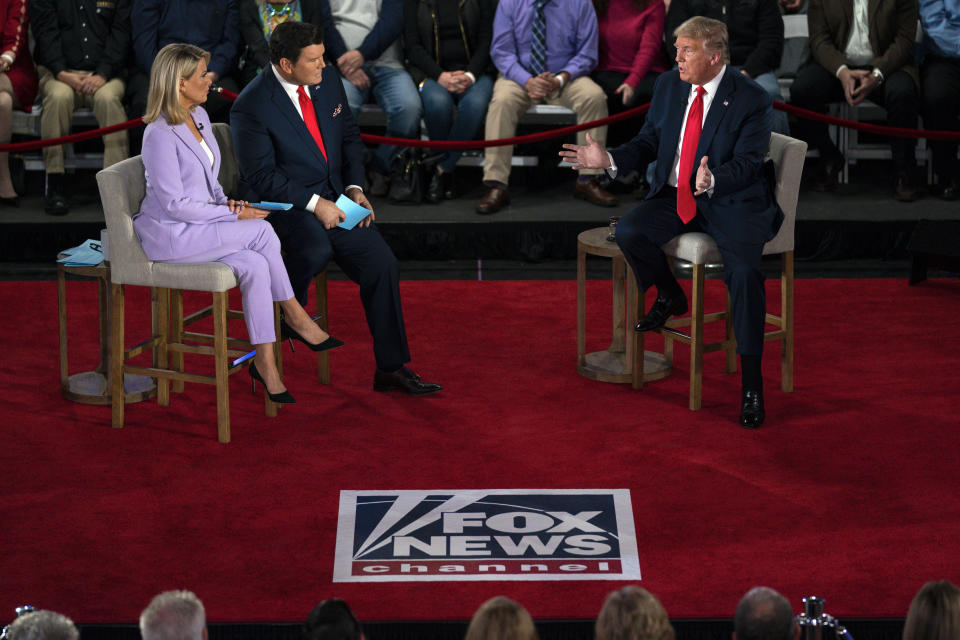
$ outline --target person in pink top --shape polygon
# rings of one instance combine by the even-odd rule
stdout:
[[[663,57],[662,47],[666,9],[663,0],[593,0],[598,19],[599,33],[599,61],[591,77],[607,93],[609,113],[614,114],[650,101],[657,76],[668,68]],[[643,124],[643,119],[633,119],[611,126],[608,141],[611,146],[622,144],[633,137]]]

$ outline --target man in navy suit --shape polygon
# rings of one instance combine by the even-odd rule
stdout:
[[[411,395],[424,395],[441,390],[438,384],[425,382],[404,365],[410,360],[402,314],[396,258],[373,224],[374,214],[361,186],[364,180],[362,143],[336,70],[325,69],[323,35],[321,28],[301,22],[284,22],[276,27],[269,40],[270,64],[238,96],[231,111],[232,131],[238,155],[242,186],[254,197],[293,204],[293,209],[272,214],[266,219],[273,224],[285,253],[285,264],[296,296],[305,305],[310,282],[333,258],[359,288],[373,342],[377,368],[373,378],[375,391],[401,390]],[[346,216],[334,203],[341,193],[372,212],[366,219],[349,231],[337,226]]]
[[[742,365],[742,397],[740,422],[745,428],[758,428],[764,420],[761,368],[765,318],[764,277],[759,269],[763,246],[778,230],[783,217],[762,170],[770,139],[772,100],[757,83],[730,69],[726,27],[723,22],[698,16],[688,20],[675,29],[677,69],[662,74],[657,80],[651,106],[641,131],[629,142],[608,153],[592,139],[586,147],[566,144],[559,154],[575,164],[573,168],[605,168],[612,177],[657,160],[655,175],[648,197],[619,221],[616,238],[643,291],[655,284],[659,295],[648,313],[635,329],[640,332],[661,328],[671,316],[686,313],[688,306],[684,292],[670,269],[661,246],[680,233],[703,230],[715,239],[723,257],[726,284],[731,295],[735,332]]]

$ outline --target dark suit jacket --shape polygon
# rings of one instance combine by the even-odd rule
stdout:
[[[200,47],[210,52],[211,58],[207,67],[222,77],[230,75],[235,71],[240,52],[239,12],[237,0],[136,0],[131,19],[135,60],[141,71],[149,75],[155,57],[159,50],[168,44],[186,42]]]
[[[327,155],[326,162],[300,116],[274,74],[272,66],[268,66],[240,93],[231,110],[231,128],[238,156],[242,190],[248,197],[294,204],[296,208],[305,209],[313,193],[334,202],[347,185],[364,185],[363,150],[359,130],[347,102],[339,75],[331,65],[324,69],[322,82],[308,88]]]
[[[729,240],[747,243],[764,243],[775,235],[784,217],[761,170],[770,142],[772,99],[759,85],[727,67],[704,122],[690,179],[691,187],[695,190],[696,171],[704,155],[708,156],[708,166],[714,175],[715,185],[713,195],[702,194],[696,198],[699,213]],[[691,86],[680,79],[678,70],[664,72],[657,80],[651,106],[641,130],[631,141],[611,151],[619,172],[626,174],[655,160],[657,164],[648,199],[654,197],[665,187],[677,151],[682,121]]]
[[[875,56],[871,66],[878,67],[885,78],[901,69],[908,73],[919,88],[919,77],[914,55],[914,47],[918,17],[917,0],[869,0],[867,13],[869,41]],[[853,0],[809,0],[808,12],[809,44],[813,59],[833,74],[842,64],[849,64],[843,53],[852,28],[853,20]]]

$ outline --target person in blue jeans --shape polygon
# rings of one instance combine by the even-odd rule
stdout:
[[[323,28],[328,55],[342,76],[342,82],[351,112],[358,113],[362,105],[372,99],[385,111],[387,119],[385,136],[399,138],[418,138],[422,107],[417,89],[402,63],[402,53],[399,39],[403,26],[403,0],[330,0],[331,19]],[[398,151],[397,147],[382,145],[375,154],[370,169],[370,183],[367,190],[374,196],[386,195],[388,188],[387,179],[393,159]]]
[[[494,68],[491,62],[489,52],[492,36],[493,9],[490,0],[404,0],[403,6],[405,51],[408,71],[419,89],[429,136],[432,140],[471,140],[477,137],[483,124],[492,93]],[[453,173],[462,150],[442,150],[427,188],[426,199],[433,203],[455,197]]]

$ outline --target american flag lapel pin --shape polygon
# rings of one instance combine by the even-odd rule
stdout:
[[[341,113],[342,109],[342,103],[339,103],[335,109],[332,114],[332,117],[336,117]]]
[[[727,106],[729,105],[729,101],[728,100],[724,100],[723,105],[723,106]]]

